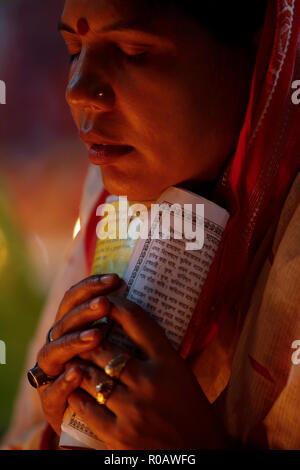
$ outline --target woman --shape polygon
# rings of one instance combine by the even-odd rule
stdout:
[[[60,26],[71,56],[71,67],[66,96],[81,137],[88,147],[92,163],[100,165],[105,188],[110,193],[138,200],[156,199],[166,187],[179,184],[211,199],[227,209],[231,216],[179,354],[173,350],[159,327],[142,308],[119,298],[106,298],[120,284],[117,275],[89,277],[77,283],[63,297],[63,289],[80,279],[83,255],[89,267],[94,244],[93,205],[99,202],[99,184],[89,177],[83,205],[83,228],[75,246],[72,260],[50,302],[33,351],[42,347],[41,335],[52,325],[50,338],[37,355],[39,371],[56,379],[38,388],[45,419],[51,426],[44,429],[42,441],[38,423],[42,421],[36,398],[27,391],[16,412],[27,403],[28,415],[21,423],[16,420],[10,436],[15,436],[33,423],[38,425],[35,446],[55,448],[54,432],[59,436],[62,418],[68,403],[109,449],[220,449],[239,445],[260,448],[298,448],[300,440],[300,423],[295,417],[299,405],[300,369],[291,361],[293,341],[300,338],[298,245],[299,223],[298,132],[299,108],[292,103],[292,84],[297,78],[299,59],[300,6],[298,0],[274,1],[250,3],[243,12],[236,2],[227,2],[221,9],[205,6],[197,17],[192,4],[183,8],[178,1],[89,1],[67,0]],[[104,408],[95,401],[95,387],[105,379],[104,367],[123,351],[102,338],[100,330],[87,327],[92,321],[109,313],[145,353],[145,359],[130,359],[124,366],[119,382],[111,392]],[[56,306],[61,300],[55,320]],[[249,16],[249,28],[244,21]]]

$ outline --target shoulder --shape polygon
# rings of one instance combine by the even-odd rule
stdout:
[[[246,445],[276,449],[299,449],[300,435],[300,421],[296,419],[300,404],[300,366],[292,361],[295,341],[300,339],[300,175],[298,175],[292,185],[281,212],[274,239],[271,253],[265,263],[252,295],[250,306],[234,355],[229,384],[226,393],[225,418],[226,426],[232,436],[240,440]]]

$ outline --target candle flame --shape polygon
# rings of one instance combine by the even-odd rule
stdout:
[[[73,239],[74,241],[80,231],[81,229],[81,224],[80,219],[79,217],[76,221],[73,232]]]

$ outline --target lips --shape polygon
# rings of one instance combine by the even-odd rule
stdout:
[[[122,157],[130,153],[134,150],[134,147],[126,145],[122,145],[117,141],[108,137],[97,130],[91,129],[88,131],[80,130],[79,135],[81,139],[87,146],[89,150],[88,155],[91,162],[96,165],[104,165],[113,163]]]
[[[128,154],[133,151],[133,147],[131,146],[103,144],[93,144],[90,148],[88,154],[89,158],[92,163],[97,165],[112,164],[115,160]]]

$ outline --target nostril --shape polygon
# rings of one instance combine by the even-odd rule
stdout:
[[[65,98],[68,104],[72,106],[77,106],[83,108],[89,108],[94,111],[106,111],[112,108],[115,102],[115,95],[113,90],[109,85],[102,82],[98,76],[94,78],[91,74],[84,74],[77,72],[79,73],[73,75],[68,84],[65,91]]]

